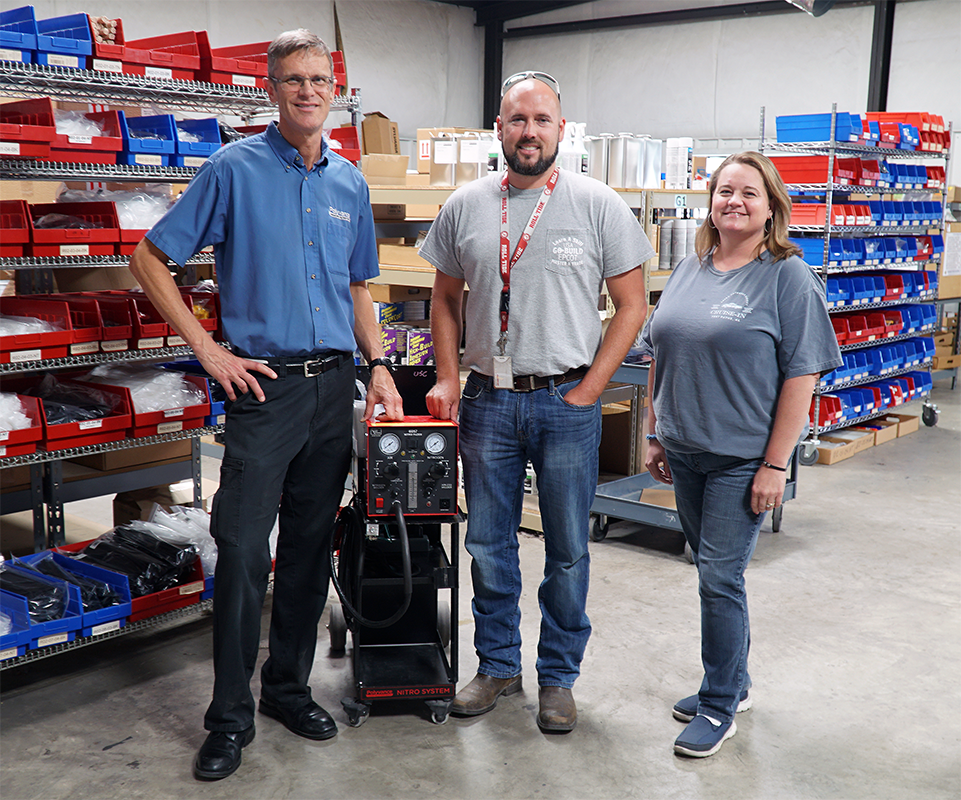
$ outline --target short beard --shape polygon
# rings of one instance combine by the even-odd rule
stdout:
[[[559,145],[549,157],[542,157],[532,164],[526,164],[519,159],[517,155],[517,150],[512,154],[508,154],[505,150],[504,155],[505,159],[511,170],[520,175],[529,176],[536,176],[541,175],[551,168],[557,157],[559,150]]]

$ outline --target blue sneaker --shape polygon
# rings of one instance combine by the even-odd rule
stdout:
[[[692,695],[681,700],[676,703],[673,708],[673,717],[679,721],[687,723],[692,721],[697,714],[698,702],[699,700],[698,695]],[[749,690],[745,689],[741,693],[736,711],[738,713],[748,710],[752,706],[753,701],[749,694]]]
[[[725,740],[735,735],[736,731],[736,724],[733,720],[727,723],[721,723],[703,715],[697,715],[688,725],[674,743],[674,750],[676,754],[699,758],[711,756],[718,751]]]

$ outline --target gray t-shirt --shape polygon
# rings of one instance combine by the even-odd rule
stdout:
[[[658,303],[641,333],[642,348],[656,359],[656,376],[653,401],[659,441],[668,449],[686,453],[701,451],[746,458],[762,458],[771,432],[781,386],[786,379],[830,370],[843,363],[827,310],[823,283],[798,256],[775,262],[766,250],[760,258],[737,270],[722,272],[715,269],[710,255],[702,265],[695,254],[684,259],[673,272]]]
[[[604,279],[627,272],[652,257],[654,252],[638,221],[623,200],[605,184],[573,172],[563,171],[523,255],[510,271],[511,301],[506,352],[512,358],[513,375],[554,375],[592,363],[601,342],[602,328],[597,306]],[[499,268],[501,175],[492,175],[459,188],[441,209],[419,254],[446,275],[466,281],[469,289],[465,321],[466,343],[463,365],[486,375],[494,375],[493,356],[500,352],[497,343],[500,333],[499,302],[502,284]],[[511,188],[509,194],[511,256],[543,189],[519,190]]]

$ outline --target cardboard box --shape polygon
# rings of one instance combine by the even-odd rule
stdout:
[[[127,267],[106,268],[78,268],[52,269],[59,292],[74,292],[130,289],[139,286],[137,281]]]
[[[380,112],[372,112],[365,115],[361,125],[363,142],[363,154],[395,154],[401,154],[398,125]]]
[[[896,421],[898,424],[898,436],[899,438],[919,430],[919,417],[910,415],[900,414],[888,414],[883,419],[889,422]]]
[[[957,355],[953,354],[949,355],[936,354],[932,360],[932,369],[937,370],[955,369],[956,368],[961,367],[961,355]]]
[[[855,430],[863,430],[873,434],[874,438],[874,445],[878,446],[893,440],[897,438],[898,427],[898,423],[881,419],[875,419],[853,429]]]
[[[407,166],[410,160],[405,155],[371,154],[362,156],[361,164],[363,173],[369,185],[380,185],[401,186],[405,185]]]
[[[379,247],[379,263],[387,265],[416,267],[433,272],[434,268],[431,264],[420,256],[418,248],[412,245],[390,245],[384,244]]]
[[[405,219],[407,214],[406,206],[403,204],[372,204],[373,218],[375,222],[382,221],[401,221]]]
[[[148,520],[156,503],[169,513],[174,505],[188,506],[193,504],[193,481],[185,480],[174,484],[157,486],[120,493],[115,496],[113,502],[113,523],[115,527],[136,520]],[[202,489],[203,508],[209,512],[210,500],[217,491],[218,482],[207,479],[201,479]]]
[[[853,446],[852,455],[863,451],[875,446],[875,431],[856,428],[849,428],[830,432],[821,437],[822,441],[850,444]]]
[[[31,204],[53,203],[57,201],[57,195],[60,185],[58,181],[34,181],[4,180],[0,184],[0,200],[16,200],[21,199]]]
[[[429,300],[431,295],[431,289],[424,287],[409,287],[384,284],[369,283],[368,287],[372,298],[375,302],[390,303],[398,303],[410,300]]]
[[[961,298],[961,221],[947,224],[944,234],[945,249],[939,265],[938,298]]]
[[[817,463],[821,464],[830,465],[847,459],[851,457],[855,454],[855,444],[852,442],[832,441],[822,437],[818,446],[818,458]]]
[[[155,462],[191,458],[191,439],[184,439],[176,441],[138,447],[73,458],[72,462],[103,471],[107,471],[127,468]]]
[[[629,404],[602,405],[602,434],[599,452],[599,471],[624,475],[630,475],[630,447],[631,413]]]

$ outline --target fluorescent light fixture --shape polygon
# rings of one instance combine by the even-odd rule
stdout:
[[[828,11],[833,5],[836,0],[787,0],[787,2],[815,17],[819,17]]]

